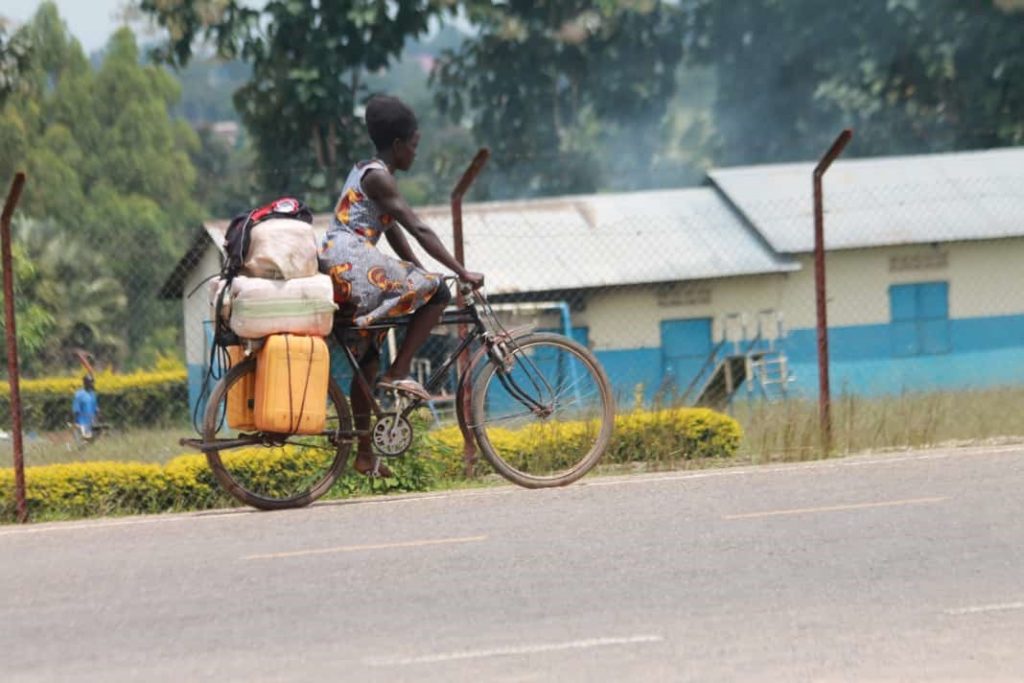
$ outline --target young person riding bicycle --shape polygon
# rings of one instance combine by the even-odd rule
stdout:
[[[356,163],[348,176],[320,250],[319,269],[331,276],[340,320],[351,325],[360,340],[359,365],[362,376],[371,384],[378,373],[381,335],[372,335],[366,327],[388,317],[413,314],[393,363],[376,383],[377,387],[402,392],[426,399],[430,396],[421,384],[409,376],[413,357],[426,340],[451,298],[440,274],[427,272],[396,223],[406,230],[430,256],[453,272],[461,281],[476,287],[483,285],[484,275],[466,270],[443,245],[435,232],[418,217],[398,190],[395,171],[408,171],[414,162],[420,138],[415,112],[396,97],[374,96],[367,105],[365,118],[368,133],[376,148],[376,158]],[[356,430],[366,433],[369,428],[372,397],[365,394],[357,378],[353,378],[350,395]],[[376,465],[369,435],[359,437],[355,469],[363,473],[374,473]],[[375,245],[383,234],[399,259],[395,259],[378,250]],[[376,470],[387,477],[386,467]]]

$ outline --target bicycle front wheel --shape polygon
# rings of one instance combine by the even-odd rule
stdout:
[[[247,382],[255,382],[255,358],[249,358],[230,369],[212,392],[204,414],[203,439],[206,443],[220,442],[228,445],[231,440],[252,442],[241,446],[205,451],[208,463],[218,481],[228,493],[241,502],[260,509],[271,510],[301,507],[311,503],[326,493],[343,472],[351,449],[352,440],[344,435],[352,433],[351,415],[346,399],[334,381],[330,380],[327,401],[327,421],[323,432],[311,435],[272,434],[244,428],[238,429],[229,426],[226,417],[229,392],[234,389],[242,392]]]
[[[482,453],[500,474],[516,484],[530,488],[562,486],[577,480],[588,472],[606,451],[613,431],[615,407],[611,388],[606,375],[593,354],[583,346],[561,335],[538,333],[517,339],[502,363],[490,360],[473,383],[472,429]]]

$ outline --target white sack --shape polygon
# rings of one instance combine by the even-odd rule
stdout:
[[[290,279],[310,277],[318,273],[318,251],[316,238],[312,225],[301,220],[286,218],[273,218],[259,223],[251,228],[249,249],[241,272],[245,276],[278,279]]]

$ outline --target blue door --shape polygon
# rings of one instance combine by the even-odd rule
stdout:
[[[697,319],[665,320],[660,323],[662,360],[662,385],[666,388],[674,387],[676,391],[683,392],[701,370],[712,350],[712,318],[698,318]]]

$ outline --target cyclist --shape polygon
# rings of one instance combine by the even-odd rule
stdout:
[[[371,385],[379,370],[379,348],[383,335],[371,335],[365,327],[387,317],[412,314],[405,337],[392,364],[377,382],[377,386],[429,399],[426,389],[410,375],[412,358],[428,337],[451,297],[439,274],[427,272],[411,248],[402,230],[394,229],[395,222],[407,231],[429,255],[455,273],[460,280],[477,288],[483,284],[484,275],[466,270],[446,249],[435,232],[418,217],[399,191],[394,173],[411,169],[421,137],[414,111],[397,98],[379,95],[368,101],[365,117],[368,133],[376,149],[376,158],[355,163],[344,185],[329,228],[320,249],[319,269],[331,276],[340,320],[351,324],[357,335],[360,372]],[[350,394],[356,428],[364,432],[369,426],[371,396],[366,396],[354,378]],[[360,437],[354,466],[358,472],[390,475],[386,468],[376,469],[369,436]],[[378,250],[375,245],[383,234],[399,259],[395,259]]]
[[[73,411],[74,425],[84,440],[92,440],[99,412],[98,401],[94,386],[94,378],[90,375],[85,375],[82,381],[84,386],[76,391],[73,400]]]

